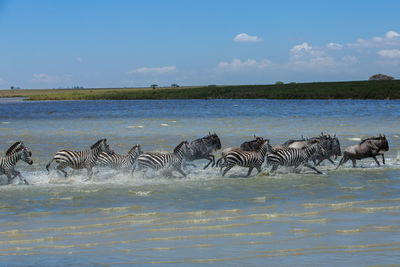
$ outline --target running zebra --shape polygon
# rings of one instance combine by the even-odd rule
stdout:
[[[100,153],[104,152],[110,154],[114,153],[110,148],[108,144],[106,139],[101,139],[92,145],[90,150],[82,151],[78,151],[64,150],[58,151],[50,162],[46,166],[47,171],[49,171],[49,167],[53,161],[55,161],[60,164],[55,168],[59,171],[63,173],[66,178],[68,173],[64,170],[67,166],[74,169],[81,169],[86,168],[88,172],[88,180],[92,179],[93,173],[92,169],[95,165]]]
[[[314,167],[308,164],[308,162],[314,154],[324,155],[325,151],[323,147],[319,143],[315,143],[302,148],[293,148],[279,149],[267,155],[267,160],[268,164],[272,165],[271,173],[275,171],[279,166],[293,167],[296,168],[301,165],[303,165],[316,171],[317,173],[322,174],[322,173]]]
[[[187,141],[183,141],[177,146],[176,146],[172,153],[166,154],[147,152],[142,153],[137,159],[132,171],[132,173],[134,172],[136,167],[140,170],[144,168],[147,169],[159,170],[173,167],[172,168],[181,174],[186,178],[186,174],[182,171],[182,162],[188,153],[190,153],[189,144]]]
[[[132,169],[133,166],[138,157],[142,152],[141,148],[139,144],[135,144],[128,152],[127,155],[123,155],[115,153],[111,155],[104,152],[100,153],[98,160],[98,164],[102,166],[106,166],[117,170],[123,170]]]
[[[5,175],[7,176],[8,180],[7,184],[10,184],[14,178],[18,176],[21,182],[25,184],[29,184],[19,171],[15,170],[15,167],[18,161],[22,159],[24,161],[30,165],[34,164],[32,158],[31,160],[32,153],[30,150],[25,147],[18,146],[20,147],[16,148],[16,150],[13,146],[7,151],[6,156],[4,156],[0,157],[0,175],[6,174]]]
[[[222,171],[223,167],[226,167],[222,174],[223,177],[230,169],[236,165],[249,168],[248,172],[246,176],[247,177],[249,176],[254,168],[256,168],[259,174],[261,171],[261,167],[264,161],[266,154],[274,150],[269,143],[269,139],[264,139],[258,151],[245,151],[238,149],[234,149],[226,153],[223,157],[224,161],[221,166],[220,170]]]

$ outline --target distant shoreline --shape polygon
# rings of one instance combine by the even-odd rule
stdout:
[[[390,80],[388,81],[367,81],[333,82],[297,83],[266,85],[251,85],[217,86],[213,85],[207,86],[196,86],[174,88],[166,87],[154,89],[150,88],[102,88],[78,89],[18,90],[0,90],[0,97],[24,97],[28,100],[120,100],[163,99],[400,99],[400,80]]]

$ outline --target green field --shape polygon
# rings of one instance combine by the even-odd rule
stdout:
[[[158,88],[154,90],[150,88],[120,88],[98,89],[79,89],[25,90],[5,90],[0,92],[0,97],[24,96],[31,100],[101,100],[105,99],[116,100],[151,99],[234,99],[242,98],[247,99],[263,98],[272,99],[400,99],[400,80],[393,80],[389,81],[367,81],[333,82],[295,83],[275,85],[255,85],[221,86],[188,87],[172,88]]]

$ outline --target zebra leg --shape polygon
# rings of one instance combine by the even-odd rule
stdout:
[[[13,179],[10,171],[9,170],[5,170],[5,173],[8,179],[7,184],[11,184]]]
[[[88,174],[88,178],[83,181],[85,181],[92,180],[93,176],[93,174],[92,167],[90,165],[86,166],[86,167]]]
[[[382,163],[385,164],[385,158],[383,153],[382,156]]]
[[[21,183],[22,181],[25,185],[29,185],[29,183],[27,181],[22,175],[18,170],[17,172],[14,168],[14,170],[12,170],[12,174],[15,176],[11,179],[13,179],[18,176],[20,180]]]
[[[57,170],[63,173],[65,178],[68,176],[67,172],[63,169],[67,167],[68,166],[62,163],[60,163],[56,168]]]
[[[216,167],[220,166],[222,164],[221,160],[222,162],[223,157],[222,157],[218,159],[215,164]]]
[[[328,158],[329,163],[330,162],[335,166],[336,165],[334,161],[330,158]]]
[[[175,170],[179,172],[179,173],[185,177],[186,177],[186,175],[180,167],[175,167]]]
[[[226,167],[222,174],[222,176],[226,176],[224,175],[235,165],[230,165]],[[221,168],[222,170],[222,167]]]
[[[375,161],[377,164],[379,168],[380,166],[380,164],[376,157],[377,156],[372,156],[372,157]]]
[[[310,168],[315,171],[319,174],[323,174],[323,173],[314,167],[310,165],[307,163],[306,163],[303,165],[309,168]]]
[[[46,166],[46,168],[49,174],[49,168],[51,164],[54,160],[54,157]]]
[[[249,167],[249,169],[247,175],[244,177],[249,177],[254,167]]]
[[[276,171],[276,170],[278,167],[279,166],[275,164],[271,165],[273,166],[271,170],[270,171],[271,174],[272,172]]]
[[[213,155],[209,155],[208,154],[207,159],[211,160],[209,162],[203,169],[205,169],[212,163],[213,163],[212,166],[212,168],[215,164],[215,157]]]

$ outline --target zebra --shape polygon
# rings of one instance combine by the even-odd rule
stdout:
[[[269,165],[272,165],[271,173],[275,171],[281,164],[281,166],[292,167],[297,168],[298,166],[303,165],[315,171],[320,174],[323,174],[319,170],[312,166],[308,164],[308,160],[315,154],[319,154],[323,155],[325,154],[325,150],[319,142],[307,146],[303,148],[294,148],[278,149],[267,155],[267,161]]]
[[[264,161],[266,154],[273,150],[272,146],[269,143],[269,139],[264,139],[258,151],[245,151],[238,149],[234,149],[226,153],[223,157],[225,161],[221,165],[220,169],[222,172],[223,167],[226,167],[222,174],[223,177],[230,169],[236,165],[249,168],[248,172],[246,176],[247,177],[249,176],[254,168],[256,168],[259,174],[261,171],[261,167]]]
[[[223,164],[222,161],[224,160],[224,156],[229,152],[233,150],[252,151],[258,151],[261,146],[263,143],[264,139],[263,137],[259,137],[254,135],[255,140],[247,141],[244,142],[239,146],[225,148],[221,153],[221,156],[217,161],[215,165],[217,167],[222,165]]]
[[[142,152],[141,148],[139,144],[135,144],[128,152],[127,155],[123,155],[115,153],[111,155],[107,153],[103,152],[99,154],[98,160],[98,164],[102,166],[107,166],[113,169],[117,169],[117,170],[121,169],[125,170],[127,169],[131,169],[133,166],[138,157]]]
[[[133,168],[132,173],[134,172],[136,167],[140,170],[144,168],[149,169],[157,170],[169,168],[171,167],[185,177],[186,175],[182,169],[182,162],[188,153],[191,153],[188,141],[183,141],[178,145],[176,146],[172,153],[166,154],[147,152],[142,153],[137,159],[135,163]]]
[[[0,175],[6,174],[5,175],[7,176],[8,180],[7,184],[10,184],[14,178],[18,176],[21,182],[25,184],[29,184],[19,171],[15,170],[15,167],[18,161],[22,159],[24,161],[30,165],[34,164],[32,158],[31,160],[32,153],[28,148],[19,146],[18,148],[12,147],[11,146],[9,150],[13,150],[12,151],[7,151],[6,156],[4,156],[0,157]]]
[[[104,152],[110,154],[114,153],[107,143],[107,139],[101,139],[91,146],[90,150],[82,151],[62,150],[58,151],[50,162],[46,166],[47,171],[49,172],[49,167],[53,161],[55,161],[60,164],[55,168],[64,174],[64,177],[67,177],[67,173],[64,169],[68,167],[75,169],[81,169],[86,168],[88,172],[88,180],[92,179],[93,173],[92,169],[95,165],[100,153]]]

